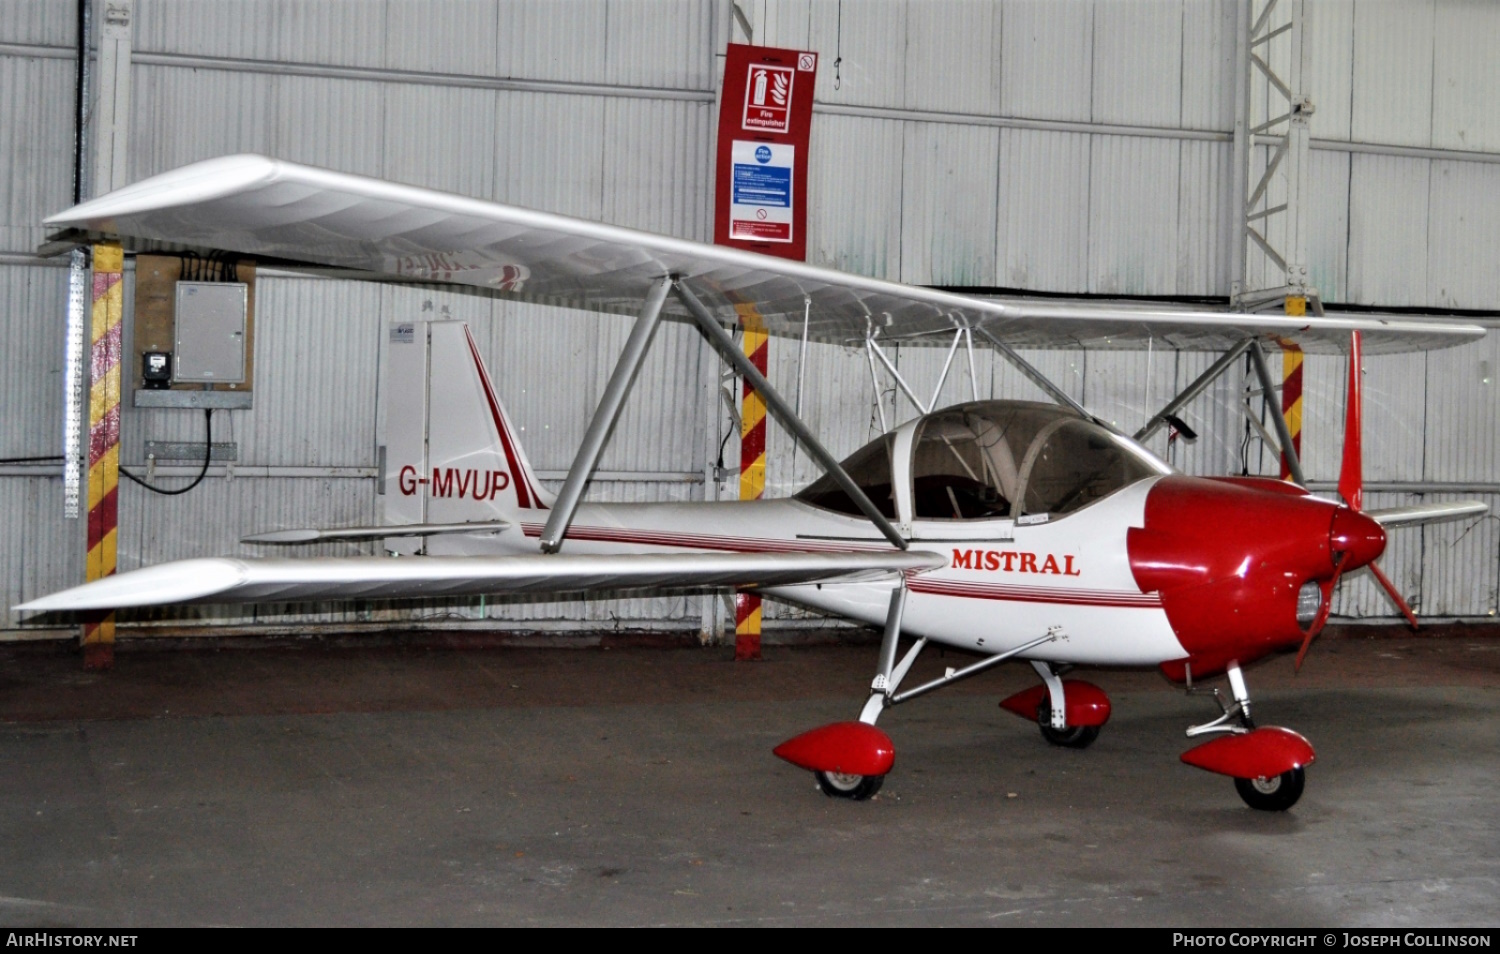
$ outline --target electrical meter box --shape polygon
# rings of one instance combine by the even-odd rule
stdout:
[[[240,384],[246,381],[245,349],[248,307],[248,285],[236,282],[177,282],[176,287],[174,367],[172,377],[175,383]]]

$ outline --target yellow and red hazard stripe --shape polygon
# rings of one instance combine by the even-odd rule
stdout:
[[[88,506],[86,580],[91,582],[116,573],[121,386],[121,366],[123,295],[123,251],[120,245],[106,243],[94,247],[92,288],[88,462]],[[88,617],[83,632],[84,663],[87,669],[112,667],[115,630],[113,612]]]
[[[1303,351],[1293,343],[1283,341],[1282,346],[1283,357],[1282,370],[1283,376],[1281,402],[1281,408],[1291,439],[1292,448],[1298,460],[1301,461],[1301,437],[1303,417]],[[1306,298],[1292,296],[1285,299],[1285,311],[1288,316],[1301,316],[1306,314]],[[1291,480],[1292,474],[1288,456],[1282,452],[1280,474],[1282,480]]]
[[[747,378],[743,383],[743,393],[741,405],[741,447],[740,500],[760,500],[764,494],[766,471],[766,406],[763,398]],[[740,592],[736,594],[736,620],[735,659],[740,660],[761,659],[762,600],[759,595]],[[760,316],[752,304],[736,306],[743,327],[742,349],[753,365],[763,376],[767,374],[768,336]]]

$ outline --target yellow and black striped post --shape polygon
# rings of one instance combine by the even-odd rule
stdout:
[[[117,523],[117,498],[119,471],[123,289],[123,250],[118,244],[106,243],[95,246],[93,251],[88,452],[88,508],[86,580],[92,582],[116,573]],[[115,623],[113,612],[88,616],[83,629],[84,666],[88,669],[105,669],[113,666]]]
[[[748,380],[744,380],[741,407],[741,435],[740,500],[760,500],[764,494],[766,473],[766,406],[764,400]],[[761,658],[762,614],[762,600],[760,595],[741,592],[736,593],[735,660],[757,660]],[[753,306],[738,306],[743,330],[742,350],[762,376],[767,374],[768,336],[760,317]]]

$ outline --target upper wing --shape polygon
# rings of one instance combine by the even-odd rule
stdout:
[[[872,328],[883,337],[908,338],[951,332],[956,325],[982,326],[1012,346],[1113,348],[1158,345],[1199,350],[1222,350],[1249,335],[1294,344],[1309,352],[1341,352],[1352,330],[1362,330],[1367,353],[1432,349],[1468,342],[1486,333],[1479,326],[1443,321],[1418,321],[1387,315],[1292,317],[1128,305],[982,299],[841,272],[775,258],[246,154],[199,162],[128,186],[47,219],[47,224],[138,240],[209,248],[365,270],[427,281],[460,283],[502,290],[529,300],[601,311],[636,314],[654,280],[669,275],[684,281],[728,323],[737,320],[736,306],[753,305],[773,334],[801,334],[805,312],[812,339],[832,342],[862,341]],[[688,317],[679,302],[669,297],[665,314]]]
[[[487,557],[374,557],[283,559],[206,558],[177,561],[128,572],[46,596],[14,608],[35,611],[77,611],[188,603],[290,602],[333,599],[392,599],[480,595],[784,586],[820,582],[855,582],[939,568],[947,564],[942,556],[928,552],[794,553],[761,554],[525,555]]]

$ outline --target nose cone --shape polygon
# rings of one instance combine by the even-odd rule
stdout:
[[[1341,571],[1347,572],[1369,564],[1380,556],[1386,546],[1386,536],[1382,527],[1374,520],[1350,508],[1341,508],[1335,512],[1330,533],[1330,549],[1336,554],[1342,551],[1345,555]]]

